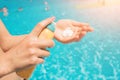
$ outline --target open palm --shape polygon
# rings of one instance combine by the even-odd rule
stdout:
[[[82,23],[75,21],[66,19],[64,20],[59,20],[56,24],[56,28],[54,34],[55,38],[59,41],[63,43],[67,43],[74,42],[81,40],[86,34],[88,32],[89,32],[93,31],[93,27],[92,29],[88,24],[84,23]]]

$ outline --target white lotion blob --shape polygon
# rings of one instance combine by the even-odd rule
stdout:
[[[72,29],[70,28],[66,28],[63,32],[63,34],[62,32],[63,37],[71,37],[73,34],[74,33]]]

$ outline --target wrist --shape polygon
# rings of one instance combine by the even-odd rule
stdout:
[[[0,56],[0,77],[4,76],[14,71],[14,69],[12,65],[12,61],[10,59],[7,55],[8,54],[4,54]]]

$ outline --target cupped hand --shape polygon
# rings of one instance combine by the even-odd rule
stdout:
[[[46,50],[44,49],[48,47],[52,47],[54,44],[55,43],[51,40],[41,40],[38,38],[41,33],[46,26],[51,23],[54,19],[54,17],[50,18],[49,18],[37,24],[37,25],[32,32],[28,35],[18,44],[12,48],[8,51],[7,50],[6,54],[7,52],[6,57],[8,57],[7,60],[8,58],[12,66],[9,67],[12,67],[13,70],[17,71],[28,67],[33,66],[37,64],[43,63],[44,61],[43,57],[45,57],[49,56],[50,53]]]
[[[63,43],[67,43],[79,41],[85,36],[87,32],[92,32],[93,30],[94,29],[90,27],[89,24],[85,23],[83,23],[72,20],[64,19],[66,20],[59,20],[56,24],[56,28],[54,34],[55,38],[59,41]]]

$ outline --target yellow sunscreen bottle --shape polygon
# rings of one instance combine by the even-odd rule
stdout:
[[[55,29],[55,27],[54,27],[56,23],[54,21],[52,24],[48,25],[48,27],[44,29],[41,33],[39,37],[39,39],[52,39],[54,37],[54,33],[53,33]],[[16,72],[18,76],[23,77],[21,78],[28,79],[30,77],[36,66],[32,66],[34,67],[29,68]]]

